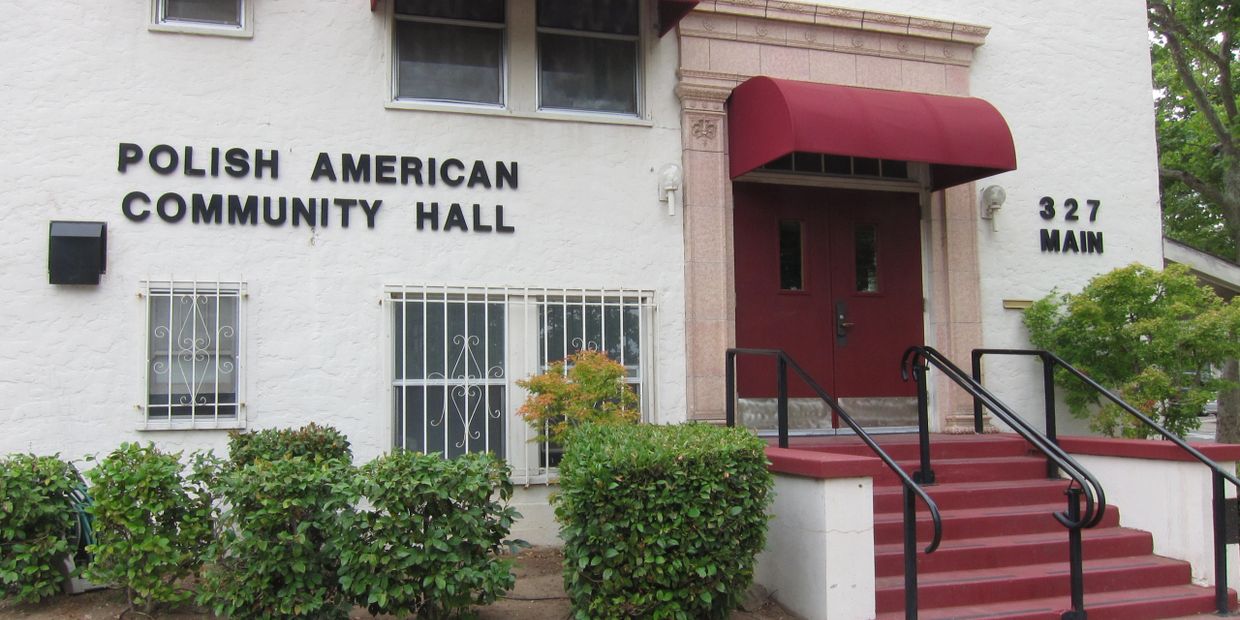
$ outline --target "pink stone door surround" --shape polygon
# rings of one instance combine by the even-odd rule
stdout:
[[[975,48],[983,43],[989,29],[982,26],[821,5],[800,1],[750,0],[707,0],[679,24],[680,64],[676,92],[682,104],[682,135],[685,188],[684,212],[688,389],[689,419],[720,420],[724,417],[724,350],[735,343],[735,292],[733,266],[732,185],[728,172],[725,101],[735,86],[755,75],[824,83],[962,96],[969,93],[969,69]],[[929,342],[954,359],[967,359],[968,351],[981,345],[976,193],[972,183],[932,194],[923,206],[923,265],[928,293],[925,331]],[[972,429],[970,399],[941,380],[933,385],[937,430]]]

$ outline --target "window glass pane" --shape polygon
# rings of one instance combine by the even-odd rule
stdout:
[[[800,221],[792,220],[779,220],[779,266],[780,290],[803,290],[804,286],[803,273],[802,225]]]
[[[539,0],[538,5],[538,26],[613,34],[638,35],[638,20],[639,5],[637,0],[595,0],[591,1],[571,0]]]
[[[495,104],[502,104],[502,83],[503,33],[501,29],[471,27],[410,21],[401,21],[396,24],[398,71],[398,98]]]
[[[427,17],[481,21],[500,23],[505,22],[505,15],[504,0],[396,0],[395,10],[397,14]]]
[[[908,179],[908,165],[906,161],[892,160],[881,160],[882,176],[888,178]]]
[[[241,26],[241,12],[242,0],[164,0],[163,19],[169,21],[188,21],[237,26]]]
[[[855,230],[856,291],[861,292],[877,292],[879,288],[878,275],[877,234],[875,225],[858,225]]]
[[[546,108],[637,114],[636,69],[637,42],[549,34],[543,33],[538,37],[540,69],[539,82],[541,107]]]
[[[880,172],[879,163],[879,159],[863,158],[858,157],[853,159],[853,172],[855,175],[868,176],[879,176]]]

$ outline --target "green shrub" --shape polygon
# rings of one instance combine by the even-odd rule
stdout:
[[[241,467],[253,463],[257,460],[275,461],[287,457],[301,456],[313,460],[351,460],[350,445],[346,437],[334,428],[311,423],[299,429],[266,429],[248,433],[230,433],[229,460],[232,467]]]
[[[557,444],[564,442],[564,434],[585,423],[599,424],[634,423],[639,419],[638,399],[631,387],[623,381],[627,371],[624,367],[600,351],[582,350],[561,361],[552,362],[545,372],[525,380],[517,380],[517,385],[529,391],[529,396],[518,412],[539,434],[537,441],[548,439]]]
[[[723,618],[737,606],[752,580],[755,557],[764,545],[773,478],[767,469],[763,441],[743,430],[694,424],[678,426],[586,426],[572,433],[560,470],[560,492],[554,506],[565,544],[564,583],[578,618]]]
[[[54,456],[16,454],[0,460],[0,584],[6,597],[13,597],[24,602],[34,602],[59,592],[64,578],[60,568],[62,558],[72,553],[70,538],[74,522],[71,493],[81,479],[75,467]]]
[[[489,604],[515,583],[510,561],[497,556],[517,514],[515,510],[502,504],[512,496],[508,466],[490,454],[468,454],[453,460],[401,450],[376,459],[361,468],[358,489],[371,508],[345,517],[349,534],[342,542],[340,578],[343,589],[374,614],[416,615],[420,618],[452,617],[474,604]]]
[[[124,443],[86,473],[90,481],[96,543],[87,548],[94,558],[83,574],[96,583],[116,584],[125,588],[131,605],[150,607],[158,603],[176,603],[188,600],[194,595],[181,581],[196,573],[201,565],[201,553],[211,539],[211,498],[207,484],[215,465],[213,460],[202,454],[193,455],[193,471],[187,477],[179,453],[163,453],[150,444],[145,448],[135,443]]]
[[[1199,284],[1184,266],[1172,265],[1161,271],[1135,264],[1094,277],[1078,294],[1052,294],[1034,303],[1023,315],[1033,345],[1050,350],[1181,437],[1197,427],[1204,404],[1232,384],[1217,377],[1210,367],[1240,355],[1240,301],[1223,302],[1212,290]],[[1100,401],[1096,392],[1061,370],[1057,376],[1073,415],[1090,418],[1091,429],[1104,434],[1143,438],[1150,435],[1150,430],[1110,401]]]
[[[356,501],[351,489],[353,473],[347,443],[335,429],[310,426],[298,431],[266,431],[233,437],[233,446],[241,449],[231,456],[231,464],[221,472],[212,491],[223,505],[217,519],[216,539],[208,549],[200,602],[209,605],[217,614],[235,618],[344,618],[351,606],[338,583],[339,545],[343,532],[342,523]]]

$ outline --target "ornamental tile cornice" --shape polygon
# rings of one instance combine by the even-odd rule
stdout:
[[[829,28],[848,29],[893,35],[914,37],[975,47],[983,44],[990,28],[983,26],[891,13],[858,10],[842,7],[817,4],[803,0],[708,0],[701,3],[681,24],[682,36],[688,35],[715,38],[747,40],[735,26],[736,19],[756,19]],[[831,40],[829,35],[825,37],[802,30],[799,38],[792,36],[790,25],[788,43],[793,46],[804,40]],[[953,51],[935,55],[949,58],[966,56],[971,58],[972,53],[957,53]],[[756,26],[744,30],[750,32],[759,30]]]

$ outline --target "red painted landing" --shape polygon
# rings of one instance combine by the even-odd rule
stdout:
[[[938,482],[926,489],[939,505],[943,521],[943,543],[933,554],[918,553],[920,618],[928,620],[958,619],[1057,620],[1070,606],[1067,531],[1051,515],[1066,508],[1066,481],[1046,479],[1045,460],[1017,436],[1001,435],[934,435],[931,441],[932,466]],[[1214,611],[1213,589],[1191,585],[1189,564],[1153,555],[1153,541],[1149,533],[1122,527],[1121,508],[1111,505],[1099,526],[1084,532],[1085,604],[1090,620],[1135,620],[1181,618]],[[879,620],[904,618],[901,492],[894,474],[875,479],[876,606]],[[791,439],[792,448],[867,455],[870,451],[853,436]],[[875,438],[909,473],[917,468],[918,448],[916,435],[884,435]],[[918,539],[923,549],[931,530],[927,511],[918,503]]]

